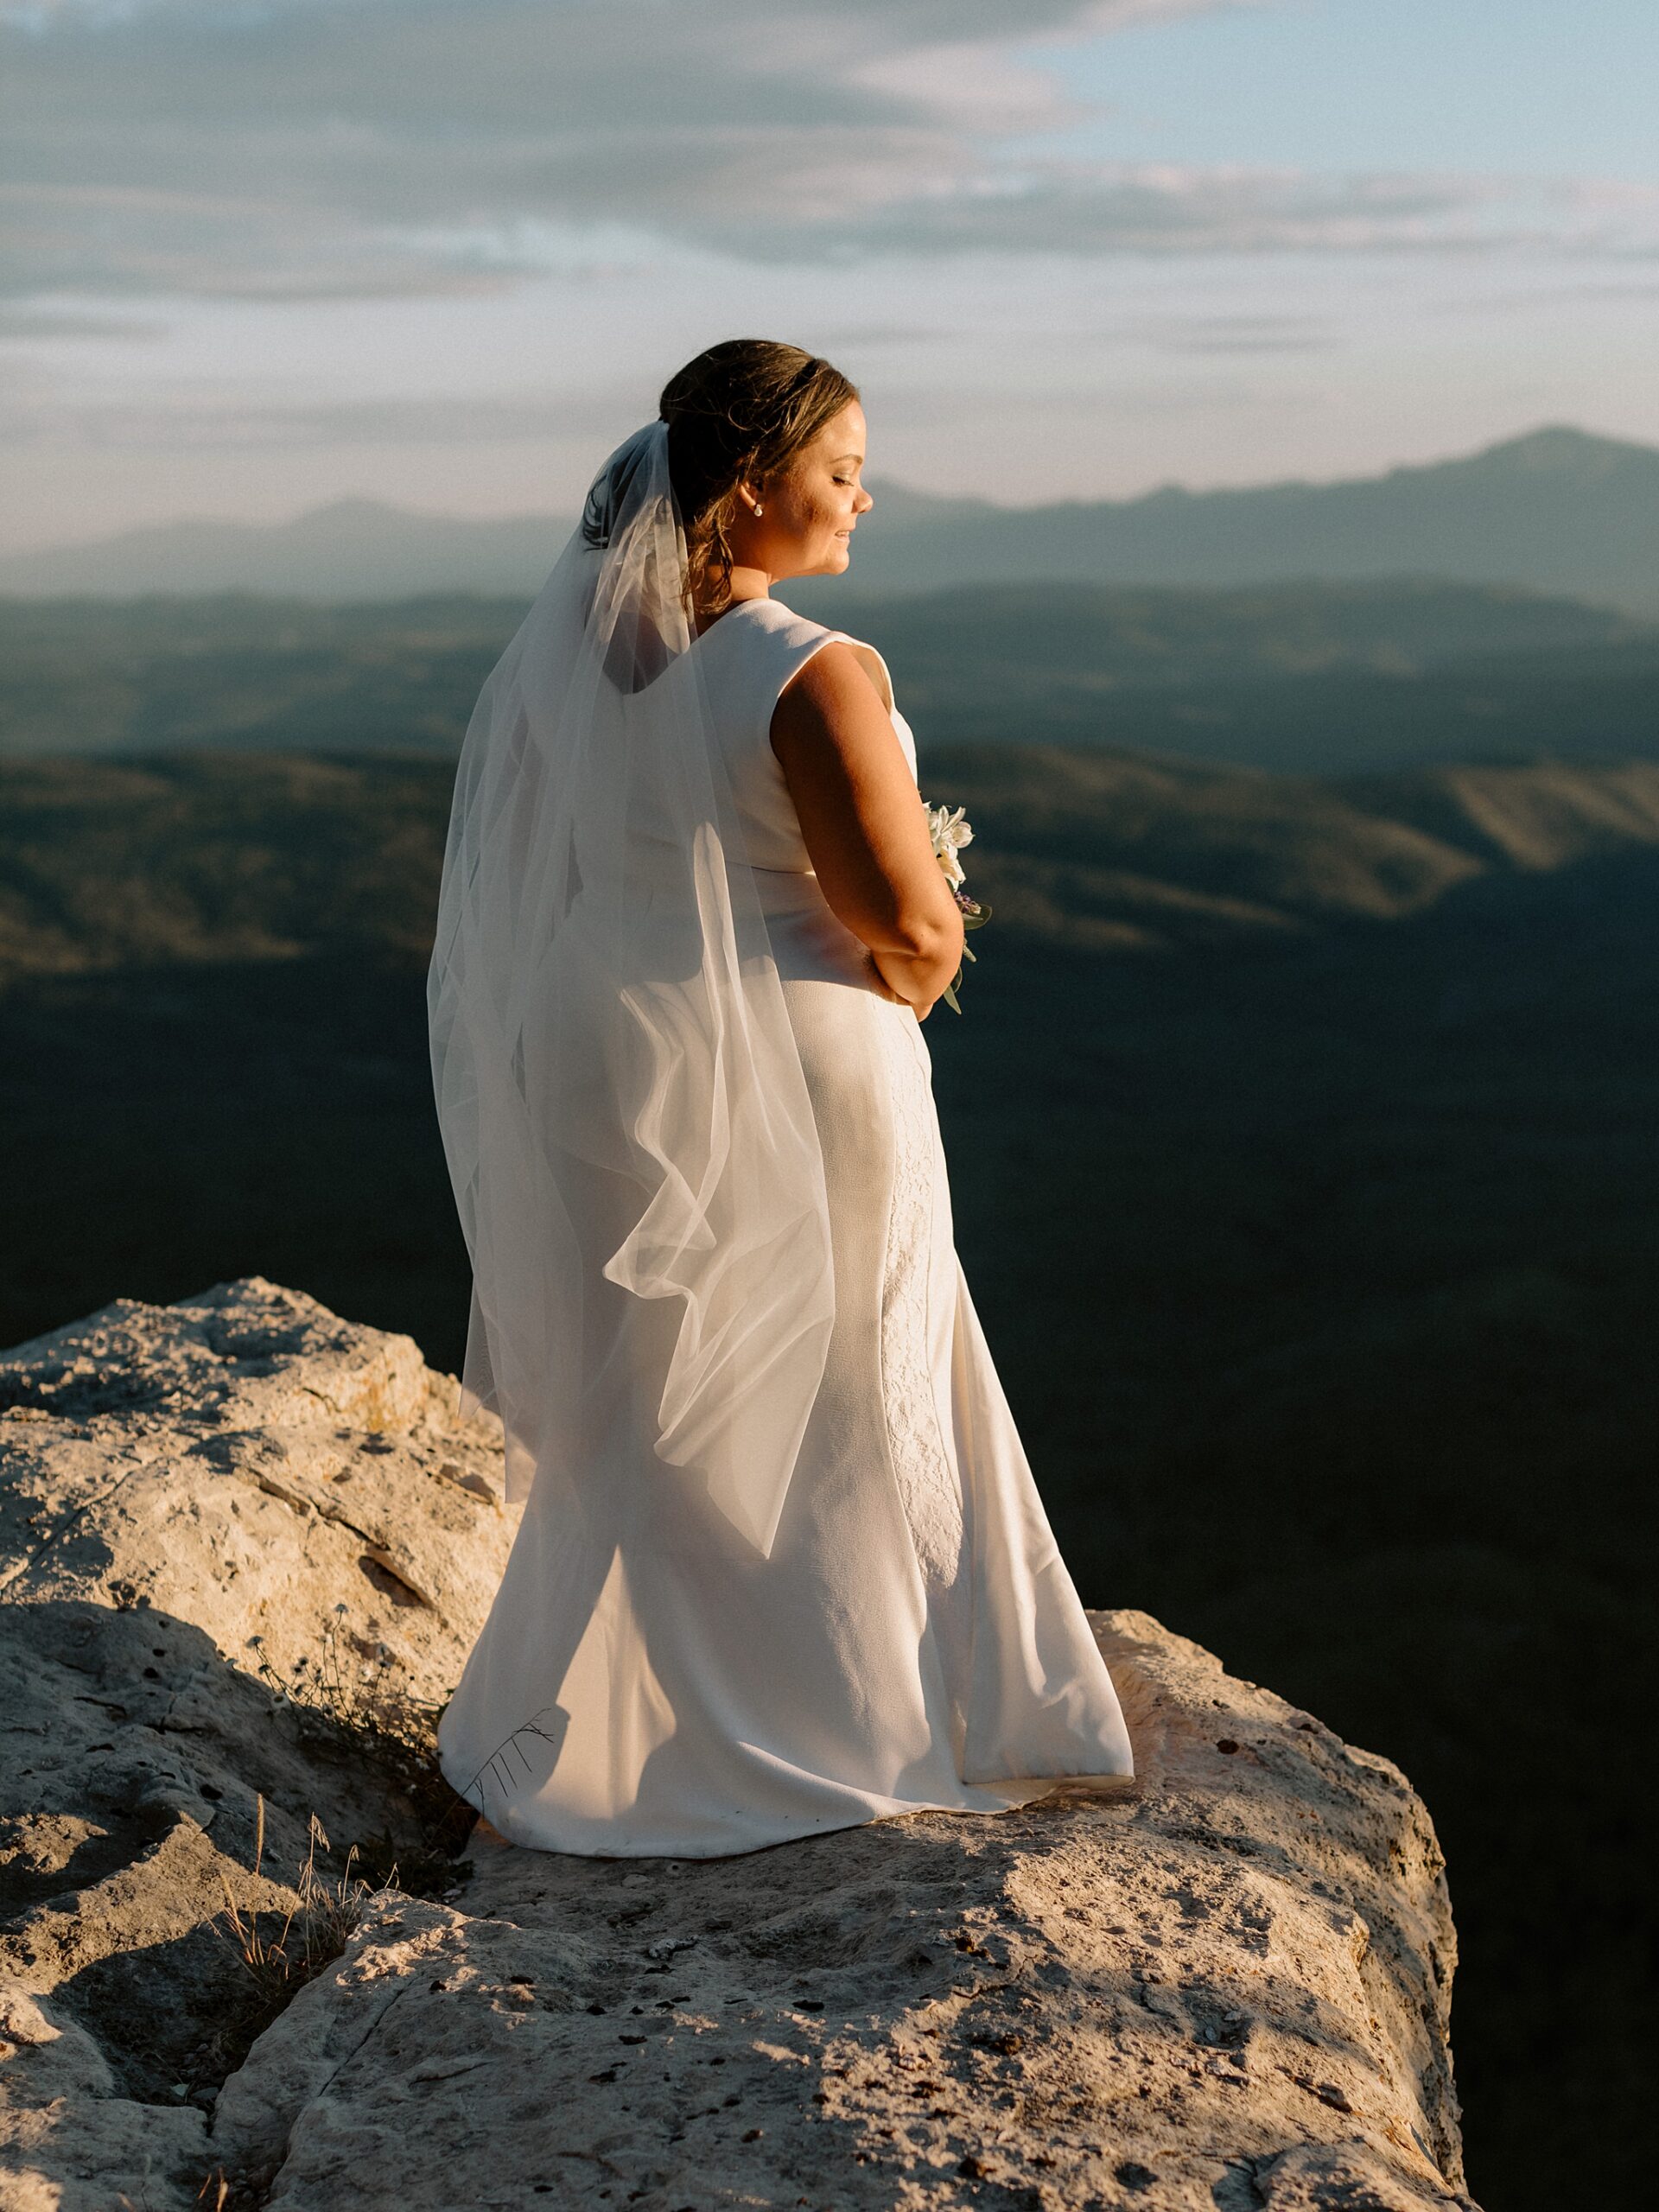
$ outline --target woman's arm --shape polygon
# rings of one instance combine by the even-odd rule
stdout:
[[[849,931],[869,948],[877,975],[892,995],[911,1004],[922,1019],[957,973],[963,953],[962,912],[932,849],[925,810],[887,710],[852,645],[836,640],[819,648],[784,688],[772,717],[771,741],[795,802],[806,847],[828,904]]]

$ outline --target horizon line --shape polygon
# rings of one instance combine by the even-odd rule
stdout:
[[[1324,476],[1273,476],[1249,483],[1195,485],[1168,478],[1141,493],[1010,503],[925,487],[900,479],[876,476],[873,486],[929,503],[975,508],[990,514],[1015,515],[1064,507],[1132,506],[1173,492],[1194,499],[1292,488],[1318,489],[1384,481],[1391,477],[1451,466],[1556,435],[1659,455],[1659,445],[1624,434],[1586,429],[1583,425],[1558,420],[1534,423],[1529,428],[1424,460],[1391,462],[1368,474]],[[124,540],[165,531],[207,529],[258,533],[280,531],[343,508],[365,508],[386,515],[470,529],[569,520],[574,517],[555,507],[528,508],[474,515],[404,505],[368,493],[346,492],[276,518],[257,519],[224,514],[191,512],[133,524],[90,537],[61,538],[0,548],[0,564],[111,547]]]

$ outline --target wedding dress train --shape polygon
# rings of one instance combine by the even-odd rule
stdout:
[[[926,1039],[912,1012],[872,988],[861,948],[823,900],[769,734],[772,706],[791,675],[836,632],[765,598],[739,602],[701,635],[669,680],[690,680],[694,661],[712,699],[821,1139],[832,1234],[836,1312],[827,1363],[769,1557],[715,1541],[693,1512],[676,1520],[671,1477],[648,1542],[600,1510],[576,1517],[533,1487],[496,1599],[437,1732],[443,1773],[505,1838],[532,1847],[591,1854],[715,1856],[925,1808],[993,1812],[1045,1794],[1058,1777],[1128,1775],[1132,1754],[1117,1699],[1041,1504],[958,1261]],[[853,639],[868,658],[914,774],[916,749],[879,653]],[[625,1408],[602,1448],[650,1452]]]

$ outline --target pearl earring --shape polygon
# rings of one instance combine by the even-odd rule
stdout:
[[[763,513],[763,508],[761,504],[757,502],[753,510],[754,515],[758,518]]]

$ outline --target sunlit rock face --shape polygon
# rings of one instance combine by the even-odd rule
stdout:
[[[911,2207],[1348,2208],[1465,2206],[1446,2031],[1455,1941],[1433,1827],[1402,1775],[1139,1613],[1092,1616],[1135,1735],[1135,1782],[1074,1786],[999,1816],[913,1815],[721,1860],[592,1859],[514,1850],[375,1732],[384,1715],[431,1715],[451,1690],[500,1573],[517,1516],[497,1503],[499,1438],[407,1339],[349,1325],[301,1294],[252,1277],[165,1308],[118,1303],[0,1359],[0,2212],[286,2209],[566,2205]],[[287,2003],[259,1995],[227,1929],[227,1893],[274,1938],[308,1853],[328,1882],[372,1869],[327,1955]]]

